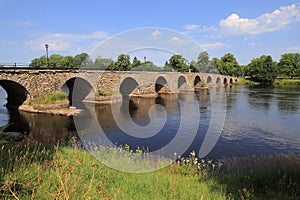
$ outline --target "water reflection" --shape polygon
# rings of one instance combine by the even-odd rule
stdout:
[[[117,116],[113,115],[111,105],[98,105],[77,103],[76,106],[84,110],[79,121],[82,130],[87,130],[96,129],[100,127],[103,129],[105,137],[114,144],[128,144],[133,148],[139,146],[154,151],[170,143],[176,135],[181,121],[180,117],[183,111],[189,112],[189,120],[193,123],[195,112],[190,105],[196,101],[199,106],[200,118],[198,132],[187,152],[191,150],[199,150],[211,119],[211,94],[221,95],[225,93],[227,104],[227,112],[226,119],[222,135],[216,146],[208,156],[211,158],[217,158],[234,155],[239,156],[255,154],[286,152],[300,153],[300,137],[299,133],[300,109],[300,90],[296,88],[292,89],[264,88],[230,87],[219,87],[214,88],[198,90],[194,92],[186,91],[177,95],[171,94],[161,94],[156,98],[133,98],[126,99],[121,103],[115,105],[118,111]],[[14,131],[28,133],[28,140],[46,143],[55,142],[62,138],[69,138],[76,134],[75,126],[72,118],[64,116],[55,116],[22,112],[7,112],[5,108],[0,108],[0,115],[1,123],[7,125],[5,131]],[[121,119],[125,116],[130,117],[135,124],[142,127],[147,126],[151,123],[150,114],[151,108],[155,115],[155,120],[165,120],[163,129],[155,135],[148,138],[140,138],[129,135],[117,126],[116,121],[116,117]],[[89,131],[85,137],[92,140],[97,138],[99,133]],[[100,126],[92,128],[89,122],[94,120]],[[190,137],[191,131],[188,126],[186,129],[186,137]],[[166,120],[161,114],[163,110],[167,115]],[[145,137],[145,133],[135,133]],[[186,138],[182,136],[181,140],[185,142]],[[179,105],[184,102],[183,106]]]
[[[274,88],[269,88],[267,89],[259,87],[260,88],[251,88],[249,93],[248,94],[248,100],[249,104],[252,109],[257,109],[262,110],[266,112],[269,111],[270,108],[272,103],[274,91]]]
[[[292,116],[298,113],[300,108],[300,94],[299,90],[291,89],[281,90],[283,89],[279,89],[278,88],[279,92],[277,92],[277,101],[278,111],[281,116],[284,117]]]

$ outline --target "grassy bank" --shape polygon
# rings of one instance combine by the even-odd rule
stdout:
[[[135,174],[120,172],[105,166],[86,151],[74,148],[20,144],[9,144],[1,147],[1,171],[0,194],[2,199],[121,199],[289,199],[295,199],[300,193],[299,189],[300,173],[300,157],[293,155],[283,155],[272,157],[255,157],[240,159],[226,159],[215,163],[203,160],[198,161],[192,153],[188,159],[182,158],[167,167],[151,173]]]
[[[276,79],[273,84],[273,86],[278,87],[291,87],[289,86],[294,87],[292,86],[299,87],[300,85],[300,79]],[[259,83],[251,81],[247,79],[242,79],[238,82],[233,83],[236,85],[255,86],[260,84]]]
[[[300,86],[300,79],[276,79],[273,84],[273,85],[278,86]]]
[[[69,103],[69,101],[67,99],[66,93],[59,91],[55,92],[52,92],[45,94],[39,96],[34,99],[32,103],[35,104],[56,104],[65,103]]]

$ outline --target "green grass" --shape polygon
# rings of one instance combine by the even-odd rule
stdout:
[[[97,92],[98,96],[110,96],[114,95],[119,94],[118,91],[114,90],[106,91],[102,90],[98,90],[98,94]]]
[[[300,79],[276,79],[273,84],[276,87],[291,87],[289,86],[294,87],[292,86],[299,87],[300,85]],[[242,79],[238,82],[233,83],[236,85],[255,86],[260,84],[259,83],[251,81],[248,79]]]
[[[0,199],[118,199],[241,199],[295,199],[299,193],[300,157],[293,155],[281,155],[270,157],[255,157],[240,159],[225,159],[216,163],[205,160],[197,160],[192,152],[188,159],[181,158],[164,168],[154,172],[137,174],[120,172],[104,165],[86,151],[75,148],[53,146],[33,145],[23,143],[9,144],[2,146],[0,154],[1,164]],[[141,154],[130,154],[138,158]],[[113,154],[119,151],[114,150],[109,152]],[[251,171],[246,167],[250,163]],[[122,164],[127,164],[126,157]]]
[[[278,86],[300,86],[300,79],[276,79],[274,83],[273,84],[273,85]]]
[[[236,82],[234,82],[234,85],[247,86],[252,86],[259,85],[259,83],[251,81],[247,79],[240,79],[240,81]]]
[[[66,93],[59,91],[55,92],[51,92],[46,94],[41,95],[37,97],[33,100],[33,104],[47,104],[64,103],[68,103],[68,102],[67,98]]]

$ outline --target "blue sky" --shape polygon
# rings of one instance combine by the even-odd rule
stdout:
[[[101,42],[121,32],[144,27],[157,27],[169,29],[185,34],[194,40],[213,57],[220,57],[227,53],[233,53],[236,57],[240,64],[247,64],[254,58],[266,54],[271,55],[274,60],[278,60],[281,54],[289,52],[300,52],[300,2],[291,0],[235,0],[219,1],[215,0],[205,1],[163,1],[159,0],[145,1],[121,1],[112,0],[108,1],[80,0],[76,1],[64,0],[41,1],[35,0],[28,1],[14,0],[0,0],[0,53],[0,63],[29,63],[34,58],[45,54],[44,44],[49,44],[49,54],[57,53],[65,55],[75,55],[82,52],[90,53]]]

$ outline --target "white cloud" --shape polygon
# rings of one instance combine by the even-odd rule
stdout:
[[[181,40],[177,37],[175,36],[170,39],[173,41],[179,41]]]
[[[156,30],[153,32],[152,31],[151,38],[152,39],[158,39],[156,38],[162,34],[160,31]]]
[[[41,33],[34,39],[26,42],[26,46],[34,50],[44,50],[45,48],[45,44],[48,44],[50,49],[54,51],[75,51],[81,48],[82,42],[88,42],[92,43],[96,41],[93,40],[102,40],[107,38],[108,37],[108,33],[99,31],[89,34],[77,34],[55,33]]]
[[[204,43],[199,45],[203,48],[203,49],[208,50],[220,49],[226,46],[224,43],[218,42],[214,42],[216,43]]]
[[[271,13],[266,13],[254,19],[244,18],[241,17],[237,14],[232,14],[227,18],[220,21],[220,26],[222,34],[243,35],[253,35],[276,31],[282,29],[287,25],[291,23],[300,21],[300,13],[298,4],[294,4],[289,6],[281,7]]]
[[[186,34],[193,32],[207,32],[216,31],[217,29],[213,26],[210,27],[197,25],[195,24],[188,24],[183,27],[185,31]]]

